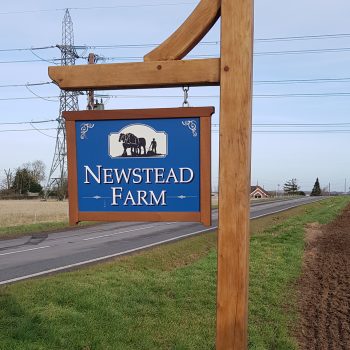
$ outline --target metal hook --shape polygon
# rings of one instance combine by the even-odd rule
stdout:
[[[189,86],[185,87],[184,85],[183,89],[184,95],[184,101],[182,106],[185,107],[190,107],[190,105],[188,101],[188,97],[189,93],[188,95],[189,90]]]

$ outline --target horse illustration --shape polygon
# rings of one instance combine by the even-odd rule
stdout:
[[[143,154],[146,155],[146,142],[145,138],[139,138],[135,136],[135,135],[131,133],[126,133],[128,134],[121,133],[119,137],[119,142],[123,142],[123,145],[124,151],[122,155],[124,157],[128,156],[127,155],[127,149],[130,148],[131,156],[136,156],[141,155],[141,151],[143,147]]]

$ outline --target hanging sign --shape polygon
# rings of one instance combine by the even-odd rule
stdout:
[[[211,225],[211,136],[211,116],[214,112],[214,107],[188,108],[169,109],[123,110],[64,112],[66,123],[68,158],[68,190],[70,201],[70,223],[75,224],[81,221],[188,221],[201,222],[206,225]]]

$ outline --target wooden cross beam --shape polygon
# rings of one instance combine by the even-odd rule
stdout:
[[[249,226],[249,200],[251,149],[252,66],[253,28],[253,0],[202,0],[191,15],[178,30],[157,48],[144,57],[145,62],[77,66],[49,67],[49,74],[52,80],[65,90],[156,88],[160,87],[220,85],[220,152],[219,203],[218,256],[217,307],[217,333],[216,346],[217,350],[241,350],[247,348],[248,286]],[[201,40],[214,24],[221,14],[221,57],[217,59],[201,60],[181,60]]]
[[[129,63],[88,65],[68,66],[59,66],[49,67],[49,75],[52,80],[58,84],[61,89],[68,90],[87,90],[130,89],[153,88],[171,87],[194,86],[208,86],[219,85],[220,77],[220,59],[207,59],[205,60],[184,60]]]

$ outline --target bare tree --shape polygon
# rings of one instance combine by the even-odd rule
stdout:
[[[12,186],[14,178],[14,172],[10,168],[8,169],[4,169],[5,177],[3,180],[3,186],[5,190],[10,190]]]
[[[34,180],[38,183],[40,183],[45,180],[45,173],[46,167],[43,161],[39,160],[38,160],[31,162],[31,173]]]
[[[45,171],[46,167],[43,161],[39,160],[34,160],[36,161],[24,163],[22,166],[22,168],[27,170],[30,174],[33,180],[38,183],[40,184],[41,182],[45,180]]]

